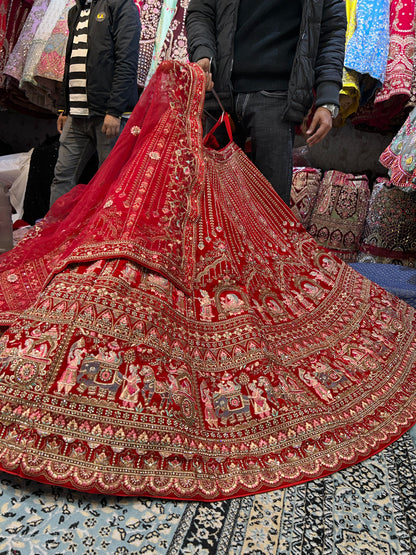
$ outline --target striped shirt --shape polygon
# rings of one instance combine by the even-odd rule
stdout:
[[[70,60],[69,71],[69,114],[75,116],[88,116],[89,112],[87,99],[86,80],[86,64],[88,48],[87,39],[88,28],[91,0],[86,0],[84,8],[81,12],[75,31],[74,36]]]

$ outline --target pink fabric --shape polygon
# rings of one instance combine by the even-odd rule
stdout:
[[[415,43],[415,0],[392,0],[390,7],[390,42],[385,81],[382,88],[377,92],[374,102],[379,103],[385,101],[394,95],[409,95],[412,82],[413,62]]]
[[[3,70],[13,48],[17,41],[23,26],[33,4],[33,0],[10,0],[0,5],[0,8],[3,8],[3,20],[1,23],[1,27],[0,62],[0,86],[3,86],[5,78],[4,77]],[[6,28],[3,27],[4,21],[4,9],[7,9],[6,20]]]
[[[22,29],[14,49],[7,62],[4,73],[20,82],[22,75],[27,55],[32,41],[46,11],[50,0],[35,0],[35,1]]]
[[[46,44],[36,68],[34,75],[36,79],[42,78],[60,82],[63,78],[65,59],[66,45],[69,32],[67,22],[68,12],[71,7],[75,4],[75,0],[68,0]]]

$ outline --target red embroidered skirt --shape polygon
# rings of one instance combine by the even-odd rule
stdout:
[[[387,446],[412,426],[416,419],[416,310],[366,279],[315,242],[240,149],[232,142],[219,152],[203,145],[200,119],[204,97],[205,74],[195,65],[164,61],[151,80],[112,153],[88,186],[81,186],[56,203],[44,220],[11,251],[0,257],[1,321],[5,330],[0,339],[0,468],[7,472],[76,489],[109,494],[204,500],[215,500],[263,492],[322,477],[367,458]]]

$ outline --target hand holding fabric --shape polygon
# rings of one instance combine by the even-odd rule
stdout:
[[[211,67],[211,63],[209,59],[210,58],[203,58],[199,60],[196,63],[202,68],[206,75],[206,83],[205,87],[206,91],[210,91],[214,88],[214,83],[212,79]]]

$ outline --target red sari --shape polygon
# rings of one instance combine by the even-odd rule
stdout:
[[[0,260],[3,297],[2,322],[7,327],[1,339],[0,410],[0,463],[2,470],[42,481],[91,492],[187,499],[216,500],[267,491],[321,477],[365,459],[394,441],[416,421],[416,313],[412,308],[363,277],[315,243],[256,168],[233,142],[219,152],[203,145],[200,119],[204,96],[204,73],[195,65],[163,61],[146,88],[113,152],[87,187],[82,186],[55,205],[40,226]],[[72,201],[72,211],[66,217],[62,209]]]

